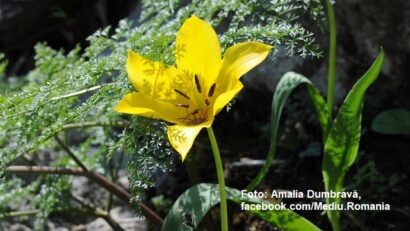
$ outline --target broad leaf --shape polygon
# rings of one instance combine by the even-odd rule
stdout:
[[[372,129],[377,132],[379,133],[386,134],[405,134],[409,135],[410,133],[410,111],[402,109],[390,109],[392,110],[387,110],[378,114],[372,123]]]
[[[325,144],[322,170],[326,191],[341,191],[343,186],[343,179],[345,174],[356,158],[359,146],[361,131],[361,118],[364,95],[368,87],[375,81],[381,70],[384,59],[384,53],[382,49],[380,54],[369,69],[356,83],[346,97],[334,121]],[[339,216],[339,211],[332,211],[328,210],[328,215],[330,220],[335,219]],[[340,199],[336,198],[329,198],[326,203],[340,203]]]
[[[264,178],[268,171],[271,165],[275,155],[276,150],[277,134],[280,120],[283,108],[288,97],[295,88],[302,84],[306,84],[310,97],[312,100],[322,128],[323,136],[326,137],[328,128],[328,113],[325,102],[316,87],[314,87],[311,81],[305,77],[299,74],[292,72],[287,72],[282,78],[279,82],[277,86],[273,97],[271,113],[271,139],[270,147],[265,164],[257,175],[247,188],[247,190],[251,191],[257,187]]]
[[[167,215],[165,219],[161,231],[169,231],[180,230],[178,231],[192,230],[196,228],[205,214],[214,206],[219,203],[219,190],[217,184],[202,183],[194,186],[185,191],[176,201]],[[280,229],[291,230],[315,231],[320,229],[304,218],[289,210],[265,210],[255,211],[257,210],[248,212],[250,212],[275,225]],[[257,198],[241,197],[241,192],[237,189],[231,188],[227,188],[227,199],[240,205],[243,202],[250,204],[254,204],[271,203]]]

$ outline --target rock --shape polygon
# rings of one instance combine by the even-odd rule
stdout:
[[[88,178],[84,177],[74,177],[73,176],[71,186],[72,184],[71,190],[72,194],[83,198],[89,203],[98,205],[99,204],[105,204],[108,197],[108,194],[106,190],[98,185],[90,181]]]
[[[337,55],[335,97],[335,106],[339,106],[352,86],[365,72],[370,66],[380,51],[380,47],[384,48],[386,54],[384,66],[380,77],[370,88],[366,100],[370,102],[368,112],[379,111],[386,107],[393,107],[410,108],[410,103],[407,99],[407,94],[397,94],[397,92],[410,92],[410,84],[406,79],[410,70],[409,62],[410,52],[410,1],[404,0],[391,1],[375,0],[349,0],[345,1],[336,1],[335,10],[337,25]],[[311,79],[325,96],[327,91],[328,39],[327,31],[324,35],[319,30],[315,32],[317,40],[324,52],[324,58],[317,59],[294,57],[290,58],[282,55],[274,62],[266,62],[245,78],[245,88],[255,88],[262,92],[267,90],[273,92],[280,77],[287,71],[296,71]],[[309,25],[308,28],[315,28],[317,25]],[[246,100],[247,96],[242,98]]]
[[[2,230],[13,231],[31,231],[32,229],[27,226],[23,224],[11,224],[4,222],[2,222],[0,223],[1,227]]]
[[[133,212],[127,208],[123,207],[116,207],[111,210],[111,217],[125,230],[132,231],[139,230],[137,231],[142,231],[147,230],[147,224],[145,218],[137,218]],[[107,222],[103,219],[99,218],[91,222],[86,225],[86,230],[89,231],[111,231],[112,229]]]

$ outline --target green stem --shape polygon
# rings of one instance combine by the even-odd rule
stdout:
[[[15,217],[22,216],[26,216],[33,215],[38,213],[38,210],[28,210],[24,211],[14,211],[10,212],[0,213],[0,219],[10,218]]]
[[[332,123],[332,112],[334,101],[335,76],[336,58],[336,22],[334,10],[332,5],[329,0],[325,0],[327,9],[330,37],[329,42],[329,46],[328,81],[328,88],[327,103],[328,113],[329,111],[328,127],[327,131],[330,132],[330,127]],[[340,211],[334,210],[327,210],[327,214],[332,227],[333,231],[340,231]],[[340,200],[334,199],[327,199],[327,204],[335,203],[338,204],[340,203]],[[326,140],[328,134],[323,134]],[[326,190],[329,191],[329,188]]]
[[[326,6],[328,15],[329,31],[330,35],[329,46],[329,52],[328,75],[328,83],[327,102],[327,106],[329,113],[329,124],[331,124],[332,118],[332,111],[334,100],[334,95],[335,77],[336,55],[336,21],[333,7],[330,2],[329,0],[326,0]]]
[[[86,122],[76,123],[71,123],[63,125],[63,129],[85,128],[90,127],[114,127],[125,128],[130,126],[131,124],[130,122],[126,121],[118,121],[108,122],[90,121],[84,121]]]
[[[109,83],[98,85],[85,89],[75,92],[74,92],[64,95],[51,98],[51,101],[55,101],[64,99],[72,97],[77,96],[88,93],[94,91],[95,91],[103,87],[111,85],[117,84],[117,82],[112,82],[114,83]]]
[[[75,92],[60,96],[51,98],[51,101],[54,101],[63,99],[72,97],[77,96],[93,91],[97,90],[104,86],[105,85],[98,85],[96,86],[95,86],[85,89]]]
[[[212,127],[208,127],[207,130],[211,145],[215,161],[216,168],[219,187],[220,197],[221,222],[221,230],[224,231],[228,231],[228,220],[227,205],[226,194],[224,176],[223,165],[221,159],[219,150],[215,136]]]
[[[332,227],[332,230],[335,231],[339,231],[341,230],[340,225],[340,211],[338,210],[327,210],[327,215]],[[340,204],[341,202],[340,198],[327,198],[326,201],[327,204],[330,205],[334,203],[335,204]],[[342,190],[335,187],[332,188],[334,189],[326,189],[326,191],[328,191],[332,190],[338,192],[339,192]]]

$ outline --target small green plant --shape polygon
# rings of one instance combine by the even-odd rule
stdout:
[[[391,109],[382,112],[375,117],[372,123],[372,130],[382,134],[410,135],[410,111],[403,109]]]
[[[358,152],[361,133],[361,113],[364,99],[364,95],[367,89],[376,79],[381,71],[384,59],[384,54],[383,49],[367,72],[357,81],[346,97],[335,118],[332,116],[334,92],[336,60],[336,30],[334,10],[329,0],[326,0],[326,5],[329,21],[330,42],[329,55],[328,89],[327,102],[321,97],[319,92],[307,78],[299,74],[291,72],[284,75],[278,84],[273,99],[272,107],[271,134],[271,143],[266,163],[255,178],[246,189],[249,191],[255,189],[261,182],[266,175],[270,167],[275,154],[276,148],[277,133],[282,110],[289,95],[298,85],[305,84],[316,111],[321,127],[323,139],[323,147],[324,151],[322,169],[324,183],[326,192],[343,192],[344,176],[354,162]],[[332,210],[328,209],[327,214],[333,229],[337,231],[341,230],[340,223],[340,210]],[[328,205],[342,203],[339,197],[325,199]]]

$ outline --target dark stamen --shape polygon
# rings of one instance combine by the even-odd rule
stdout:
[[[179,94],[185,98],[189,100],[190,99],[189,96],[182,92],[176,89],[173,89],[175,92]]]
[[[180,107],[189,108],[189,105],[181,104],[177,104],[174,106]]]
[[[194,115],[198,113],[200,111],[197,109],[195,110],[190,114]]]
[[[208,99],[206,99],[205,102],[208,107],[210,103]]]
[[[199,79],[196,73],[195,76],[195,82],[198,92],[201,93],[201,87],[199,81]]]
[[[208,93],[208,97],[212,97],[214,93],[216,85],[215,82],[210,88]]]

